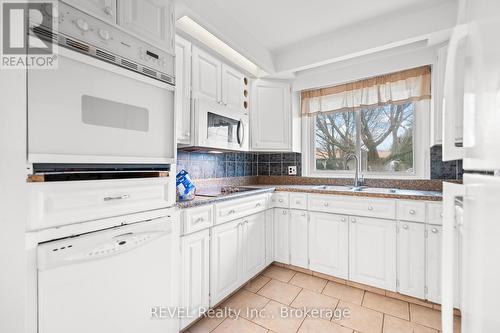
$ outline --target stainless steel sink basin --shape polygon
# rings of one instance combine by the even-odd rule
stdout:
[[[358,187],[338,185],[322,185],[314,187],[315,189],[329,191],[337,191],[360,192],[370,193],[383,194],[413,195],[440,196],[443,195],[439,192],[426,191],[414,190],[407,190],[391,188],[384,188],[372,187],[360,186]]]

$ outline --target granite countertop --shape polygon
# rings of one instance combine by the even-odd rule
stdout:
[[[311,193],[335,195],[342,195],[368,197],[395,199],[417,200],[436,201],[442,201],[442,193],[434,191],[409,190],[405,189],[397,189],[395,193],[362,191],[336,190],[321,189],[321,186],[315,185],[244,185],[240,187],[255,189],[251,191],[239,192],[217,197],[213,197],[198,195],[193,200],[189,201],[178,202],[176,207],[183,208],[189,208],[229,200],[255,195],[265,193],[270,193],[275,191],[282,192],[294,192]]]

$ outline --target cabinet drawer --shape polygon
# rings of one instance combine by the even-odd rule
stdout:
[[[289,193],[283,192],[276,192],[271,194],[271,207],[276,208],[289,208]]]
[[[396,204],[394,200],[377,199],[349,196],[319,195],[310,194],[308,197],[308,206],[310,211],[316,211],[352,215],[374,217],[390,219],[394,219],[396,214]]]
[[[289,202],[290,208],[295,209],[301,209],[306,210],[307,208],[307,194],[305,193],[290,193],[289,196]]]
[[[30,230],[40,229],[123,215],[143,211],[168,207],[175,204],[174,187],[169,177],[136,180],[109,180],[87,181],[67,182],[35,183],[29,184],[30,192]]]
[[[267,195],[261,195],[255,196],[247,197],[240,199],[226,201],[215,205],[215,212],[216,216],[215,220],[215,224],[219,224],[230,221],[249,215],[263,211],[267,209]]]
[[[208,206],[197,207],[184,210],[183,215],[182,226],[182,230],[183,234],[188,234],[200,230],[207,228],[213,225],[213,215],[214,209],[213,205],[206,205]]]
[[[399,220],[404,220],[409,221],[420,222],[424,223],[426,219],[426,207],[425,202],[413,201],[398,201],[397,218]]]
[[[441,225],[442,223],[443,214],[442,209],[442,203],[429,203],[431,202],[427,203],[427,222],[430,224]]]

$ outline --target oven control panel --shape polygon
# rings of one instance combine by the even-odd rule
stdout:
[[[133,63],[137,63],[154,70],[167,74],[173,78],[174,76],[174,56],[168,52],[154,46],[146,42],[126,31],[117,25],[108,23],[83,12],[69,5],[59,1],[57,4],[57,8],[47,7],[43,14],[47,16],[51,22],[54,22],[54,29],[56,33],[62,34],[70,39],[74,39],[85,44],[89,44],[97,49],[100,49],[107,54],[116,55],[122,59],[126,59],[129,63],[125,61],[125,65],[133,66]]]

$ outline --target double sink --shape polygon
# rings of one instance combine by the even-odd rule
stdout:
[[[303,188],[314,190],[334,191],[345,192],[352,192],[380,194],[404,195],[421,196],[441,196],[443,193],[431,191],[413,190],[390,188],[373,187],[363,186],[357,186],[357,187],[345,185],[319,185],[317,186],[311,185],[307,186],[303,186]]]

